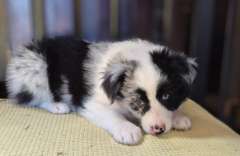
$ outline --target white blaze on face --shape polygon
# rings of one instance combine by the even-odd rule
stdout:
[[[143,129],[146,133],[152,133],[151,131],[151,127],[155,127],[156,125],[160,127],[164,126],[163,127],[165,128],[165,132],[167,132],[171,129],[172,125],[172,113],[173,112],[169,111],[156,100],[150,100],[150,110],[148,111],[142,116],[141,121],[141,125]]]
[[[172,112],[168,110],[158,101],[156,97],[157,91],[159,84],[166,82],[167,78],[165,75],[161,74],[161,72],[155,68],[154,67],[151,63],[148,64],[140,65],[134,74],[134,79],[138,87],[142,89],[146,92],[149,101],[150,109],[150,110],[145,113],[141,118],[141,125],[146,133],[148,133],[152,134],[151,127],[158,126],[164,126],[166,132],[170,130],[172,126]]]

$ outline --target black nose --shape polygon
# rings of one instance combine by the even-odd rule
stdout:
[[[159,130],[154,134],[159,135],[163,133],[164,133],[165,129],[166,128],[159,128]]]

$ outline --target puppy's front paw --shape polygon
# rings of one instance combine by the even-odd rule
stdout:
[[[64,103],[58,102],[57,103],[53,103],[52,112],[52,113],[59,114],[65,114],[70,112],[70,109],[68,105]]]
[[[140,128],[135,125],[131,123],[126,121],[127,122],[122,122],[122,123],[115,127],[112,134],[115,140],[120,143],[125,144],[132,145],[137,144],[141,141],[142,137],[142,132]]]
[[[177,130],[189,130],[191,127],[191,120],[187,117],[183,115],[177,115],[177,116],[173,118],[173,128]]]

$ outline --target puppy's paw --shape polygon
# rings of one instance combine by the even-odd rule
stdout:
[[[137,144],[141,141],[142,137],[142,132],[140,128],[133,124],[129,122],[122,122],[122,123],[116,126],[113,130],[112,134],[114,139],[118,142],[124,144],[132,145]]]
[[[68,105],[64,103],[58,102],[57,103],[53,103],[52,107],[51,112],[57,114],[65,114],[70,112],[70,109]]]
[[[177,130],[189,130],[191,127],[191,120],[187,117],[183,115],[177,115],[177,116],[173,118],[173,128]]]

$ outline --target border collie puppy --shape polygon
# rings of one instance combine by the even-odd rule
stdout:
[[[137,144],[141,141],[143,134],[142,129],[145,133],[156,135],[168,132],[172,128],[179,130],[188,130],[191,126],[191,122],[189,118],[182,114],[177,110],[183,101],[189,96],[190,88],[195,78],[197,65],[194,59],[187,57],[182,53],[176,52],[164,46],[155,44],[144,40],[138,39],[116,42],[88,43],[77,38],[71,37],[57,37],[53,38],[47,38],[29,44],[13,51],[13,56],[7,68],[7,86],[10,99],[21,105],[26,105],[41,108],[53,113],[60,114],[76,111],[82,116],[108,131],[117,142],[124,144]]]

